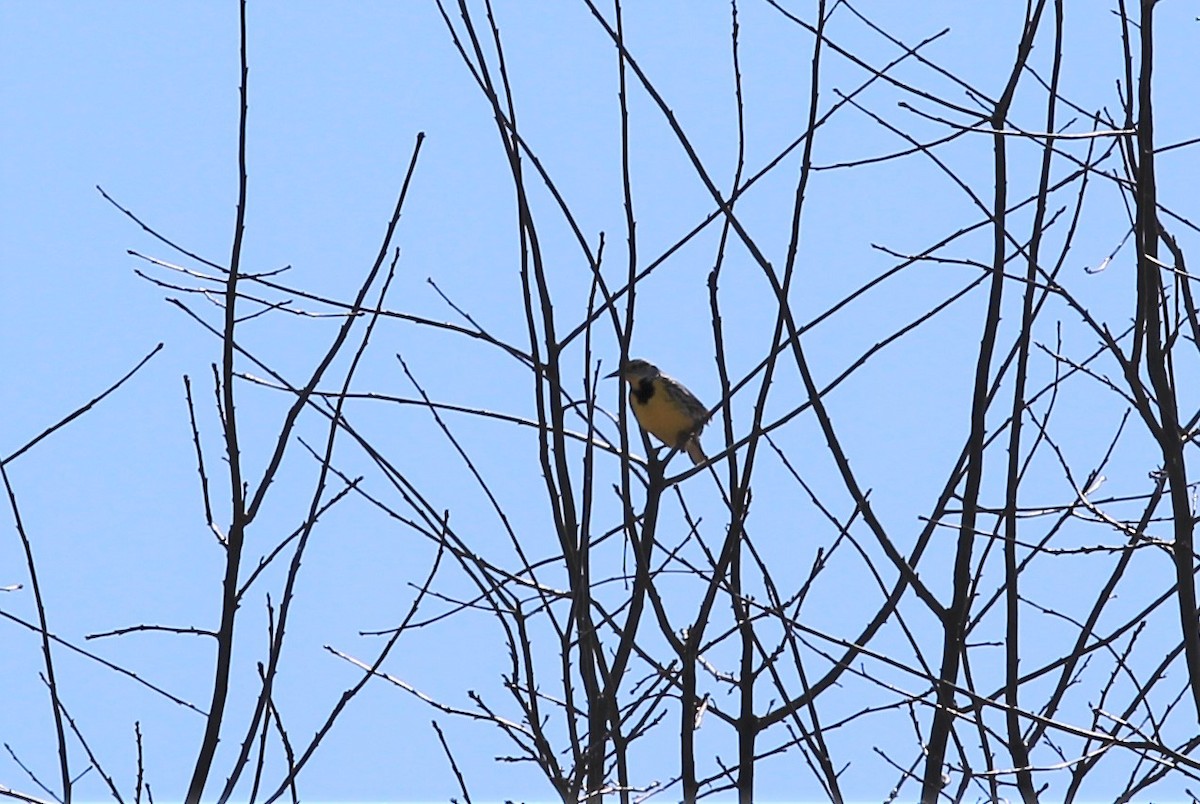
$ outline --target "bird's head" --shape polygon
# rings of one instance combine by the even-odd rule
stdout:
[[[657,367],[643,359],[635,358],[628,361],[618,370],[607,376],[608,378],[619,377],[632,385],[644,380],[653,380],[662,374]]]

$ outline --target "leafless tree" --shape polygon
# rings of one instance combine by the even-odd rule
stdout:
[[[219,621],[204,630],[137,625],[96,637],[157,628],[212,640],[216,665],[187,801],[292,797],[334,722],[366,684],[391,684],[445,719],[468,719],[511,742],[505,761],[531,763],[563,802],[735,796],[749,803],[765,785],[808,797],[935,801],[1133,799],[1154,789],[1178,798],[1200,783],[1200,636],[1197,632],[1193,491],[1186,461],[1200,417],[1194,377],[1200,328],[1185,258],[1193,214],[1167,206],[1157,188],[1156,161],[1194,150],[1197,140],[1155,140],[1155,1],[1069,9],[1063,0],[1028,0],[1007,70],[983,86],[942,66],[929,51],[948,31],[915,43],[900,41],[847,0],[762,4],[808,54],[803,124],[765,164],[749,164],[740,2],[729,13],[730,106],[739,137],[731,176],[718,176],[627,35],[623,5],[580,0],[613,52],[624,232],[589,231],[521,121],[522,92],[509,73],[502,26],[490,1],[436,2],[452,44],[486,104],[512,180],[520,309],[510,315],[521,336],[506,338],[443,295],[456,323],[400,311],[387,297],[398,260],[397,228],[422,163],[420,134],[375,259],[346,298],[332,298],[243,267],[249,72],[254,47],[242,7],[239,212],[227,261],[208,261],[112,201],[174,255],[134,254],[152,281],[221,345],[208,385],[220,415],[220,458],[197,419],[193,379],[183,378],[207,525],[225,559]],[[340,505],[364,505],[427,542],[431,561],[406,567],[414,601],[372,654],[329,646],[357,675],[307,742],[290,734],[273,699],[307,545],[323,514]],[[710,460],[693,468],[641,432],[605,372],[635,352],[642,299],[656,275],[673,269],[707,288],[712,339],[694,345],[696,367],[719,378],[704,441]],[[896,164],[954,187],[964,210],[916,249],[873,245],[883,266],[829,301],[810,290],[826,268],[808,261],[805,237],[818,177],[852,175]],[[436,332],[448,349],[485,350],[526,385],[531,415],[439,401],[397,354],[411,396],[359,388],[355,371],[384,325]],[[352,401],[432,422],[477,486],[505,546],[465,526],[346,410]],[[483,611],[507,648],[494,662],[495,687],[452,701],[430,694],[385,664],[406,633],[442,628]],[[668,129],[711,210],[664,249],[638,237],[634,104]],[[60,758],[56,800],[71,800],[70,740],[88,745],[69,717],[54,672],[55,651],[82,649],[53,638],[16,490],[3,475],[40,620],[26,624],[41,641]],[[238,337],[246,320],[265,315],[336,321],[331,340],[297,381]],[[484,418],[514,433],[507,459],[540,475],[542,487],[508,497],[455,430],[464,417]],[[290,460],[319,467],[307,497],[285,500],[300,525],[280,538],[255,531],[276,479]],[[248,462],[237,391],[267,387],[288,403],[267,451]],[[835,125],[887,131],[894,151],[837,163],[822,161],[824,136]],[[233,647],[249,600],[267,600],[269,640],[253,677],[237,676]],[[1080,54],[1070,38],[1071,16],[1112,14],[1120,54]],[[1113,110],[1085,108],[1066,77],[1082,67],[1116,65]],[[765,226],[745,206],[765,181],[788,181],[792,202],[785,228]],[[893,410],[893,401],[936,375],[960,390],[935,410]],[[1129,265],[1122,303],[1096,302],[1090,282],[1119,261]],[[456,788],[469,802],[471,782],[437,720],[433,724]],[[569,230],[575,247],[569,265],[543,248],[549,228]],[[875,192],[917,205],[929,186],[879,183]],[[835,90],[826,78],[830,63],[853,65],[860,82]],[[850,26],[888,45],[876,52],[842,44]],[[230,717],[232,686],[255,688],[250,711]],[[679,251],[712,243],[705,265],[679,268]],[[941,464],[945,475],[914,482],[910,466]],[[320,444],[299,439],[300,421],[322,423]],[[87,755],[119,802],[123,795],[90,747]],[[225,766],[215,765],[217,742],[239,746]],[[897,421],[911,429],[899,447],[886,444]],[[38,443],[45,433],[4,457],[0,471]],[[284,566],[279,587],[266,585],[270,567]]]

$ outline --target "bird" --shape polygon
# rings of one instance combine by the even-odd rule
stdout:
[[[696,466],[707,460],[699,442],[699,436],[708,418],[708,408],[680,382],[664,374],[654,365],[643,359],[636,358],[629,361],[607,378],[619,377],[629,384],[628,401],[640,426],[668,446],[685,451]]]

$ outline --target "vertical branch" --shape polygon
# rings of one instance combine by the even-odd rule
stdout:
[[[190,804],[199,804],[210,772],[221,730],[228,695],[233,653],[235,619],[238,606],[238,580],[246,526],[245,490],[242,477],[234,395],[234,375],[236,307],[247,198],[246,150],[248,105],[248,57],[246,33],[246,1],[239,2],[239,46],[241,65],[238,154],[239,186],[235,226],[229,268],[225,284],[222,344],[221,386],[223,393],[224,430],[230,482],[231,520],[226,545],[226,557],[221,619],[217,637],[218,644],[209,714],[185,800]]]
[[[1047,137],[1043,147],[1041,171],[1030,244],[1028,249],[1017,356],[1010,414],[1005,505],[1003,515],[1004,540],[1003,545],[1006,626],[1005,645],[1005,688],[1007,745],[1016,773],[1017,786],[1025,804],[1035,804],[1037,797],[1029,767],[1029,749],[1022,735],[1019,704],[1020,652],[1020,617],[1019,571],[1017,557],[1019,491],[1022,471],[1021,445],[1030,349],[1036,316],[1035,299],[1038,294],[1036,281],[1054,152],[1054,139]],[[1055,32],[1052,68],[1047,100],[1046,133],[1055,132],[1063,46],[1063,0],[1055,0]]]
[[[41,640],[46,685],[49,692],[54,719],[62,796],[62,804],[70,804],[72,797],[72,785],[66,739],[50,643],[50,636],[44,603],[30,541],[22,521],[15,493],[6,470],[4,462],[0,461],[0,477],[3,481],[16,527],[24,552],[38,618],[38,630]]]
[[[633,506],[633,477],[629,460],[621,460],[619,493],[622,504],[623,533],[632,549],[634,561],[634,579],[628,616],[613,662],[609,685],[617,685],[636,645],[637,628],[648,593],[653,595],[651,561],[663,487],[661,466],[647,449],[649,478],[640,523]],[[606,300],[619,350],[618,367],[627,363],[633,335],[637,294],[637,227],[633,201],[627,72],[627,53],[624,43],[624,23],[620,0],[614,0],[615,40],[617,56],[618,103],[617,108],[620,130],[622,197],[626,234],[626,296],[623,314],[619,314],[614,298],[605,290]],[[629,455],[629,408],[624,402],[624,383],[618,382],[617,419],[621,455]],[[681,766],[690,766],[682,757],[686,752],[681,742]],[[615,690],[606,690],[606,695],[615,695]],[[686,710],[686,704],[681,704],[681,712]],[[619,714],[614,705],[614,719]]]
[[[1146,367],[1159,409],[1159,428],[1157,436],[1163,459],[1163,470],[1168,478],[1173,518],[1174,541],[1172,551],[1177,583],[1177,599],[1185,658],[1196,716],[1200,721],[1200,635],[1198,631],[1193,548],[1194,524],[1189,497],[1187,472],[1170,353],[1165,334],[1163,286],[1158,257],[1160,229],[1158,222],[1153,123],[1152,76],[1154,53],[1153,15],[1155,0],[1141,0],[1137,138],[1136,225],[1138,291],[1139,330],[1144,333]]]
[[[634,563],[634,576],[628,613],[611,665],[611,672],[604,691],[604,696],[615,725],[620,716],[616,690],[637,644],[636,639],[647,595],[652,593],[651,559],[662,491],[662,469],[651,452],[646,452],[650,456],[648,485],[640,525],[632,503],[633,478],[629,459],[620,461],[620,498],[622,505],[623,532],[632,550]],[[628,361],[635,321],[638,245],[632,185],[631,152],[626,54],[624,43],[624,22],[620,0],[614,0],[618,95],[617,113],[619,122],[622,199],[626,233],[626,297],[623,315],[619,313],[613,296],[602,285],[619,350],[618,367]],[[629,455],[629,409],[624,403],[624,384],[618,381],[617,421],[622,455]],[[614,734],[614,743],[622,753],[626,750],[624,737]],[[586,322],[590,333],[592,316]]]
[[[144,761],[142,740],[142,736],[140,726],[140,721],[135,721],[134,728],[135,733],[136,755],[136,775],[134,797],[134,804],[142,804],[142,793],[144,786]]]
[[[757,672],[755,667],[756,639],[748,601],[743,597],[740,550],[735,556],[730,568],[730,598],[741,647],[738,675],[739,713],[737,721],[738,749],[738,774],[737,785],[740,804],[749,804],[753,801],[756,737],[761,728],[755,709],[755,687]],[[736,0],[731,1],[731,56],[733,71],[738,137],[737,161],[729,196],[731,207],[739,193],[745,164],[746,132],[740,57],[738,8]],[[717,294],[717,281],[731,227],[727,216],[723,221],[717,261],[709,280],[714,336],[723,401],[727,402],[730,388]],[[734,443],[731,406],[725,404],[723,417],[726,444]],[[731,452],[728,461],[730,488],[737,489],[738,464],[736,454]],[[731,520],[741,521],[744,514],[731,508]],[[811,101],[810,112],[817,108],[815,93]]]
[[[990,120],[993,136],[995,190],[992,209],[993,250],[989,296],[974,377],[965,481],[952,578],[952,600],[943,617],[942,663],[937,683],[937,706],[934,713],[922,782],[921,801],[935,802],[943,785],[942,768],[955,717],[955,690],[961,667],[974,577],[972,557],[984,467],[983,462],[986,432],[986,415],[989,408],[992,360],[996,347],[1004,285],[1005,250],[1007,241],[1008,173],[1005,126],[1008,113],[1020,77],[1026,66],[1045,2],[1039,0],[1037,7],[1027,14],[1013,67],[1003,93],[997,102]]]
[[[570,779],[573,797],[582,784],[591,793],[603,787],[605,746],[609,719],[604,698],[603,664],[596,628],[591,616],[591,587],[587,540],[581,530],[571,473],[571,458],[566,446],[561,363],[562,346],[556,335],[553,300],[544,264],[539,234],[526,186],[516,111],[503,47],[490,0],[484,0],[497,67],[494,80],[465,0],[459,0],[459,9],[473,48],[477,76],[491,106],[510,171],[517,206],[520,249],[522,291],[527,329],[534,366],[534,393],[539,425],[539,459],[572,592],[571,617],[579,631],[579,668],[588,702],[589,741]],[[531,659],[526,664],[532,725],[542,728]],[[580,747],[572,746],[578,759]]]
[[[5,467],[46,438],[84,415],[127,382],[164,347],[161,342],[147,354],[127,373],[103,392],[44,430],[38,435],[6,456],[0,456],[0,474],[6,489],[16,528],[23,547],[39,622],[37,630],[41,637],[46,684],[50,694],[57,738],[60,778],[63,789],[63,803],[70,804],[73,787],[69,770],[67,747],[56,678],[50,644],[52,637],[49,631],[43,598],[31,544],[21,518],[16,496]]]
[[[343,417],[342,413],[351,383],[369,343],[394,274],[399,255],[398,249],[380,289],[374,315],[370,317],[357,349],[347,368],[329,418],[325,449],[319,460],[319,472],[299,534],[298,542],[289,564],[280,603],[278,625],[271,631],[267,665],[261,677],[261,688],[239,752],[218,801],[223,804],[232,796],[238,781],[247,764],[253,745],[253,738],[261,722],[264,733],[267,727],[263,717],[269,717],[273,685],[277,674],[297,579],[308,542],[319,516],[333,459],[333,451]],[[333,354],[339,351],[352,326],[358,319],[363,297],[374,282],[399,218],[424,137],[419,135],[400,195],[377,261],[363,283],[351,315],[346,317],[322,365],[327,365]],[[298,396],[298,401],[306,400],[316,378]],[[286,438],[291,426],[285,423],[279,438]],[[318,368],[316,376],[323,370]]]
[[[197,465],[206,522],[209,528],[216,536],[219,543],[225,544],[225,536],[221,532],[215,521],[212,510],[208,478],[205,470],[203,449],[200,440],[200,435],[196,420],[190,378],[185,374],[183,379],[191,429],[193,438],[193,443],[196,451]]]

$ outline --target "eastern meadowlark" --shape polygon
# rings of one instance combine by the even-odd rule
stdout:
[[[699,435],[708,418],[708,410],[688,389],[676,380],[662,373],[656,366],[642,359],[632,359],[607,377],[620,377],[629,383],[629,403],[641,428],[648,432],[670,447],[685,451],[697,466],[705,461],[705,456],[700,446]]]

